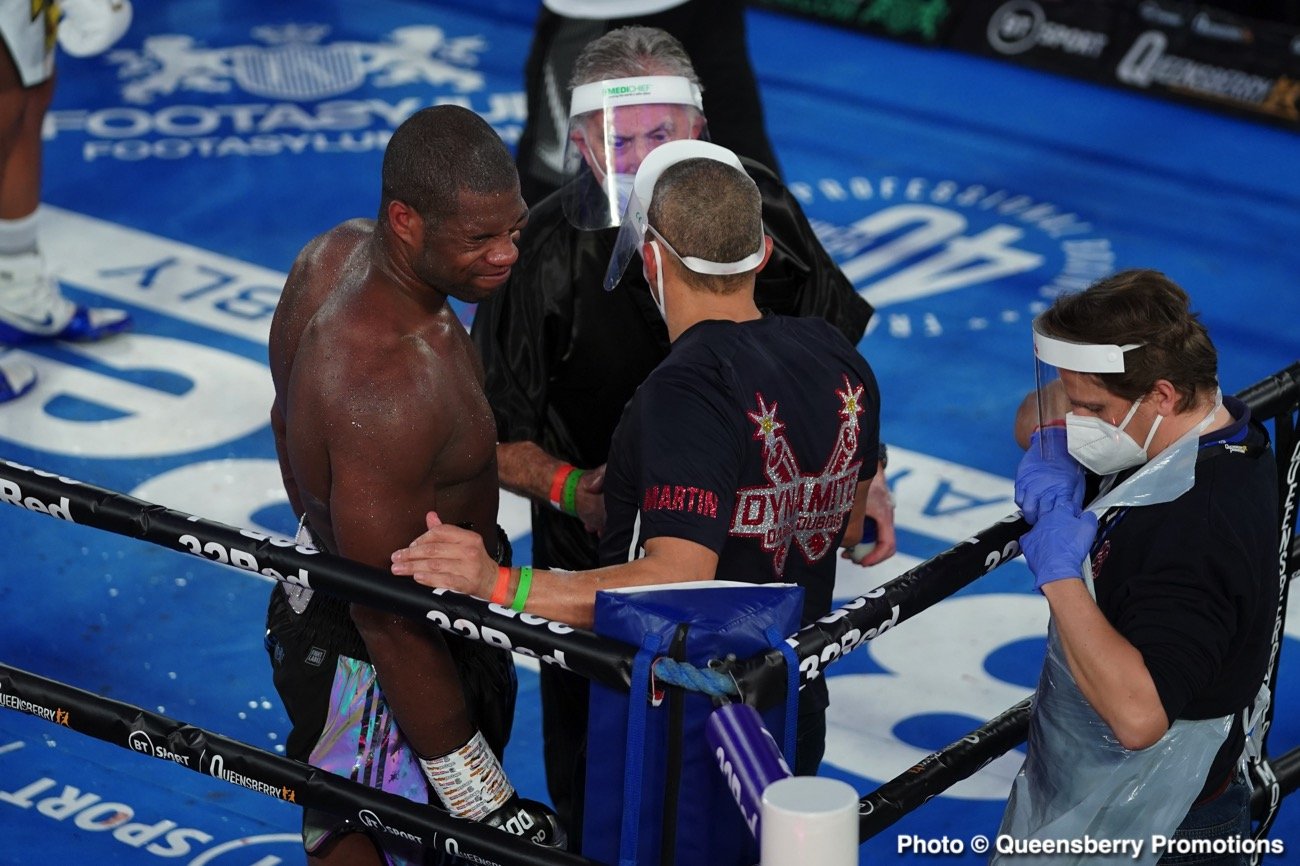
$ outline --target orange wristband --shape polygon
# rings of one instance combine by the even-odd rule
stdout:
[[[493,603],[499,605],[505,605],[508,595],[508,587],[511,569],[505,566],[499,566],[498,571],[498,579],[489,600]]]
[[[562,510],[565,486],[569,477],[577,468],[566,463],[560,465],[555,472],[551,481],[549,500],[553,507]]]

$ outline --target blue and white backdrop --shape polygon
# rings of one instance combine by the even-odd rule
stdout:
[[[881,379],[901,554],[876,570],[842,569],[838,597],[853,597],[1009,514],[1016,450],[1010,417],[1033,378],[1028,321],[1047,299],[1123,266],[1160,268],[1191,292],[1221,351],[1223,390],[1238,391],[1300,357],[1300,148],[1294,134],[1090,84],[751,10],[750,47],[784,173],[838,262],[879,313],[860,347]],[[37,391],[0,409],[0,456],[235,525],[291,532],[268,425],[267,328],[285,272],[304,241],[345,218],[375,214],[381,155],[390,131],[418,107],[452,100],[477,110],[513,145],[524,119],[521,74],[535,7],[529,2],[175,0],[137,6],[133,28],[110,55],[61,63],[58,92],[47,122],[42,244],[70,297],[131,308],[136,332],[100,345],[50,345],[11,351],[40,368]],[[256,576],[88,528],[0,508],[0,661],[278,752],[288,726],[261,647],[267,583]],[[301,862],[296,807],[153,761],[16,712],[0,712],[0,864],[69,863],[257,866]],[[1041,659],[1047,610],[1019,559],[832,667],[827,773],[865,793],[1029,694]],[[969,839],[994,832],[1021,753],[1011,753],[862,846],[863,861],[978,862]],[[528,796],[542,797],[535,668],[526,668],[508,771]],[[1293,618],[1284,649],[1274,752],[1300,743],[1300,618]],[[329,52],[336,74],[326,79],[288,75],[293,52]],[[525,506],[507,496],[501,518],[525,556],[529,540]],[[1297,804],[1286,804],[1273,835],[1300,859]],[[946,837],[967,844],[963,856],[916,856],[900,848]]]

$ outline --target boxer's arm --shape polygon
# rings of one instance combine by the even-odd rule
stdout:
[[[397,407],[418,404],[413,395],[434,400],[424,405],[446,405],[428,392],[428,378],[399,363],[380,364],[356,351],[335,369],[323,369],[315,379],[323,391],[319,408],[295,402],[295,410],[306,409],[302,417],[317,418],[327,432],[330,477],[329,504],[332,533],[340,556],[383,569],[387,565],[390,551],[423,529],[425,512],[437,498],[436,480],[431,469],[449,434],[441,413],[399,411]],[[351,610],[397,724],[419,755],[441,755],[464,744],[473,734],[456,671],[440,632],[425,622],[353,603]],[[347,357],[346,343],[337,354]]]
[[[300,492],[287,455],[285,438],[286,432],[285,422],[282,408],[278,399],[273,403],[270,415],[270,425],[272,430],[282,482],[291,508],[295,516],[300,517],[304,514],[304,506],[302,502]]]
[[[445,474],[457,475],[468,468],[452,446],[455,424],[473,381],[429,367],[428,354],[407,341],[400,346],[359,349],[366,357],[335,377],[323,369],[318,379],[332,383],[335,406],[345,411],[315,416],[329,428],[331,522],[340,554],[367,564],[383,567],[393,546],[422,526],[425,510],[435,503]],[[567,838],[553,811],[544,804],[520,798],[483,735],[474,729],[456,667],[439,630],[428,622],[352,603],[350,609],[393,717],[417,757],[432,791],[450,812],[550,847],[564,847]],[[483,537],[476,532],[470,532],[482,550]],[[403,351],[415,353],[403,360]]]

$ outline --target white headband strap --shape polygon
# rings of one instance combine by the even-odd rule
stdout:
[[[744,273],[752,270],[762,263],[765,252],[765,245],[761,236],[757,251],[735,262],[721,263],[692,256],[681,256],[653,225],[647,224],[647,229],[677,258],[691,271],[707,275],[728,275]]]
[[[624,105],[653,104],[678,104],[692,106],[702,111],[702,98],[700,88],[683,76],[641,76],[605,80],[577,86],[573,90],[571,98],[570,118],[593,111],[614,108]]]
[[[711,159],[731,166],[744,173],[744,168],[739,159],[732,151],[710,142],[693,139],[686,139],[665,143],[651,151],[642,162],[635,175],[634,191],[647,210],[652,199],[654,189],[660,177],[665,170],[678,162],[693,158]]]
[[[1140,343],[1123,345],[1107,344],[1082,344],[1055,338],[1042,333],[1035,324],[1033,334],[1036,357],[1042,362],[1066,370],[1084,373],[1121,373],[1125,371],[1124,353],[1144,345]]]

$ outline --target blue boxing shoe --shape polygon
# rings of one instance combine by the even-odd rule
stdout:
[[[32,389],[36,382],[36,372],[30,365],[9,360],[0,359],[0,403],[4,403],[22,396]]]
[[[75,304],[62,295],[55,280],[46,272],[42,256],[37,251],[16,255],[0,256],[0,344],[12,346],[44,340],[94,341],[129,329],[133,322],[126,310],[108,308],[93,308]]]

